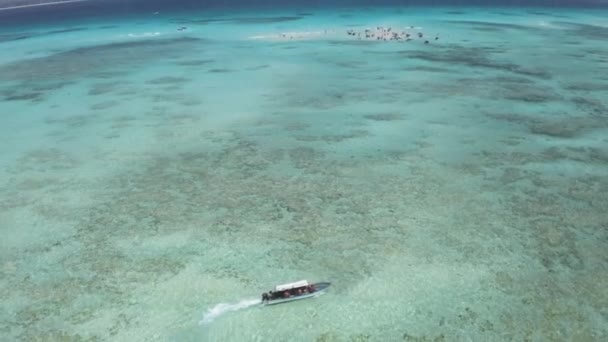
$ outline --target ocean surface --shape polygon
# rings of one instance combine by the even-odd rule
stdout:
[[[373,6],[167,7],[144,7],[68,10],[68,5],[9,11],[0,15],[0,341],[607,341],[608,332],[608,9],[577,7]],[[268,307],[259,305],[261,294],[279,284],[302,279],[333,282],[328,292],[316,298]]]

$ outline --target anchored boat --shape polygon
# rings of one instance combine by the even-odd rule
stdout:
[[[303,280],[276,286],[274,291],[270,291],[262,294],[262,303],[268,305],[278,304],[298,300],[317,296],[325,292],[331,284],[330,282],[309,283],[307,280]]]

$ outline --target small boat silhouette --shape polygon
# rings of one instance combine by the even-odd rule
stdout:
[[[274,291],[270,291],[262,294],[262,304],[271,305],[309,298],[320,295],[326,291],[331,284],[330,282],[309,283],[307,280],[301,280],[299,281],[275,286]]]

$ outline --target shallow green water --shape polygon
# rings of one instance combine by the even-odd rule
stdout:
[[[578,10],[538,12],[508,9],[367,9],[272,13],[162,13],[134,19],[24,28],[4,33],[0,48],[0,276],[0,332],[2,340],[223,341],[562,341],[599,341],[607,339],[608,148],[608,25],[606,12]],[[253,305],[261,293],[280,283],[301,279],[333,282],[329,293],[317,298],[268,308]],[[381,26],[412,32],[413,41],[360,41],[345,32]]]

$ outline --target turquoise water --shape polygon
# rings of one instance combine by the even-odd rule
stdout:
[[[126,18],[86,20],[3,28],[0,38],[0,287],[0,340],[13,341],[605,341],[608,337],[608,43],[608,11],[575,9],[413,8],[355,8],[269,11],[154,13]],[[261,294],[277,284],[301,279],[333,282],[329,292],[317,298],[269,307],[256,305]],[[360,40],[345,33],[383,26],[413,34],[412,42]]]

